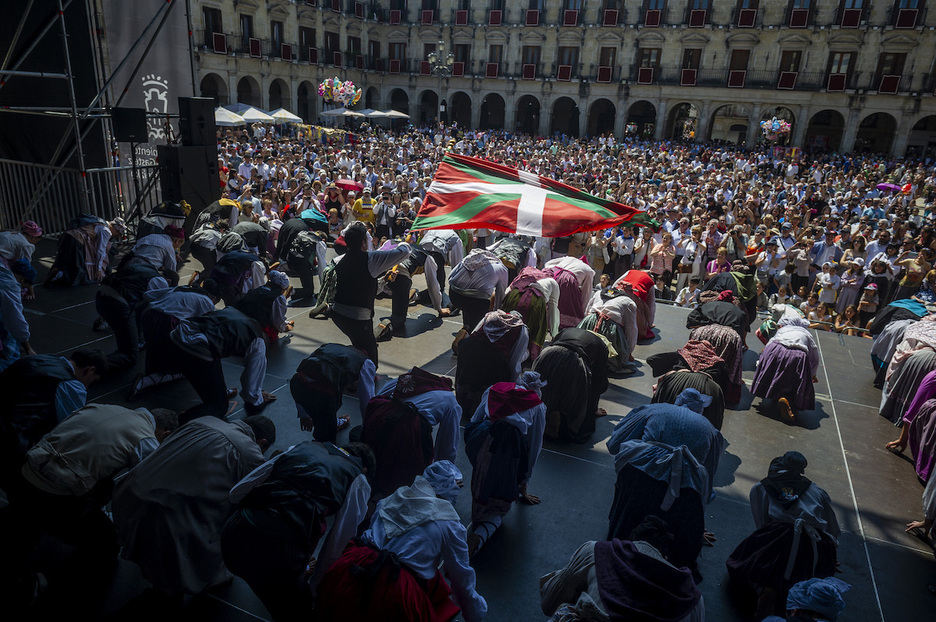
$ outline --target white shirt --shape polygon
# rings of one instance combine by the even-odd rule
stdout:
[[[592,312],[608,315],[614,322],[623,328],[627,347],[629,348],[628,355],[632,354],[636,345],[638,337],[637,316],[638,311],[636,304],[629,296],[619,295],[604,301],[599,290],[591,298],[585,310],[586,315]]]

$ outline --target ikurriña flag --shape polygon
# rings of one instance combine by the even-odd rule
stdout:
[[[561,237],[580,232],[604,229],[625,223],[656,228],[660,225],[644,211],[592,195],[551,179],[477,158],[448,153],[444,157],[427,192],[412,229],[459,229],[482,228],[538,237]]]

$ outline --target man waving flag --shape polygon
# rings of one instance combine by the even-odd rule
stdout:
[[[659,224],[641,210],[592,195],[551,179],[476,158],[447,153],[437,171],[411,229],[458,229],[485,228],[523,235],[542,237],[563,237],[579,232],[604,229],[624,223],[658,228]]]

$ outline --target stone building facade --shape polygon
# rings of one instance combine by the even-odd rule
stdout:
[[[749,144],[760,139],[760,121],[776,117],[792,123],[787,146],[914,155],[936,151],[936,11],[930,17],[925,0],[519,0],[315,0],[307,3],[285,0],[197,0],[192,3],[197,70],[201,93],[224,103],[243,101],[268,110],[282,106],[313,122],[323,107],[316,88],[323,78],[338,76],[365,88],[361,107],[406,111],[415,125],[433,120],[443,108],[442,118],[472,128],[501,128],[545,135],[557,132],[577,136],[638,134],[658,138],[721,139]],[[435,75],[426,58],[442,43],[441,56],[454,55],[451,75]]]

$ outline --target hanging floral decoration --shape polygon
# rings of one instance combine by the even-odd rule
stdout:
[[[353,106],[360,101],[362,94],[362,89],[355,87],[354,83],[350,81],[343,82],[337,77],[329,79],[326,79],[319,85],[318,90],[319,95],[327,102],[339,104],[345,107]]]
[[[764,138],[769,142],[776,142],[791,132],[791,123],[774,117],[772,119],[761,121],[760,125]]]

